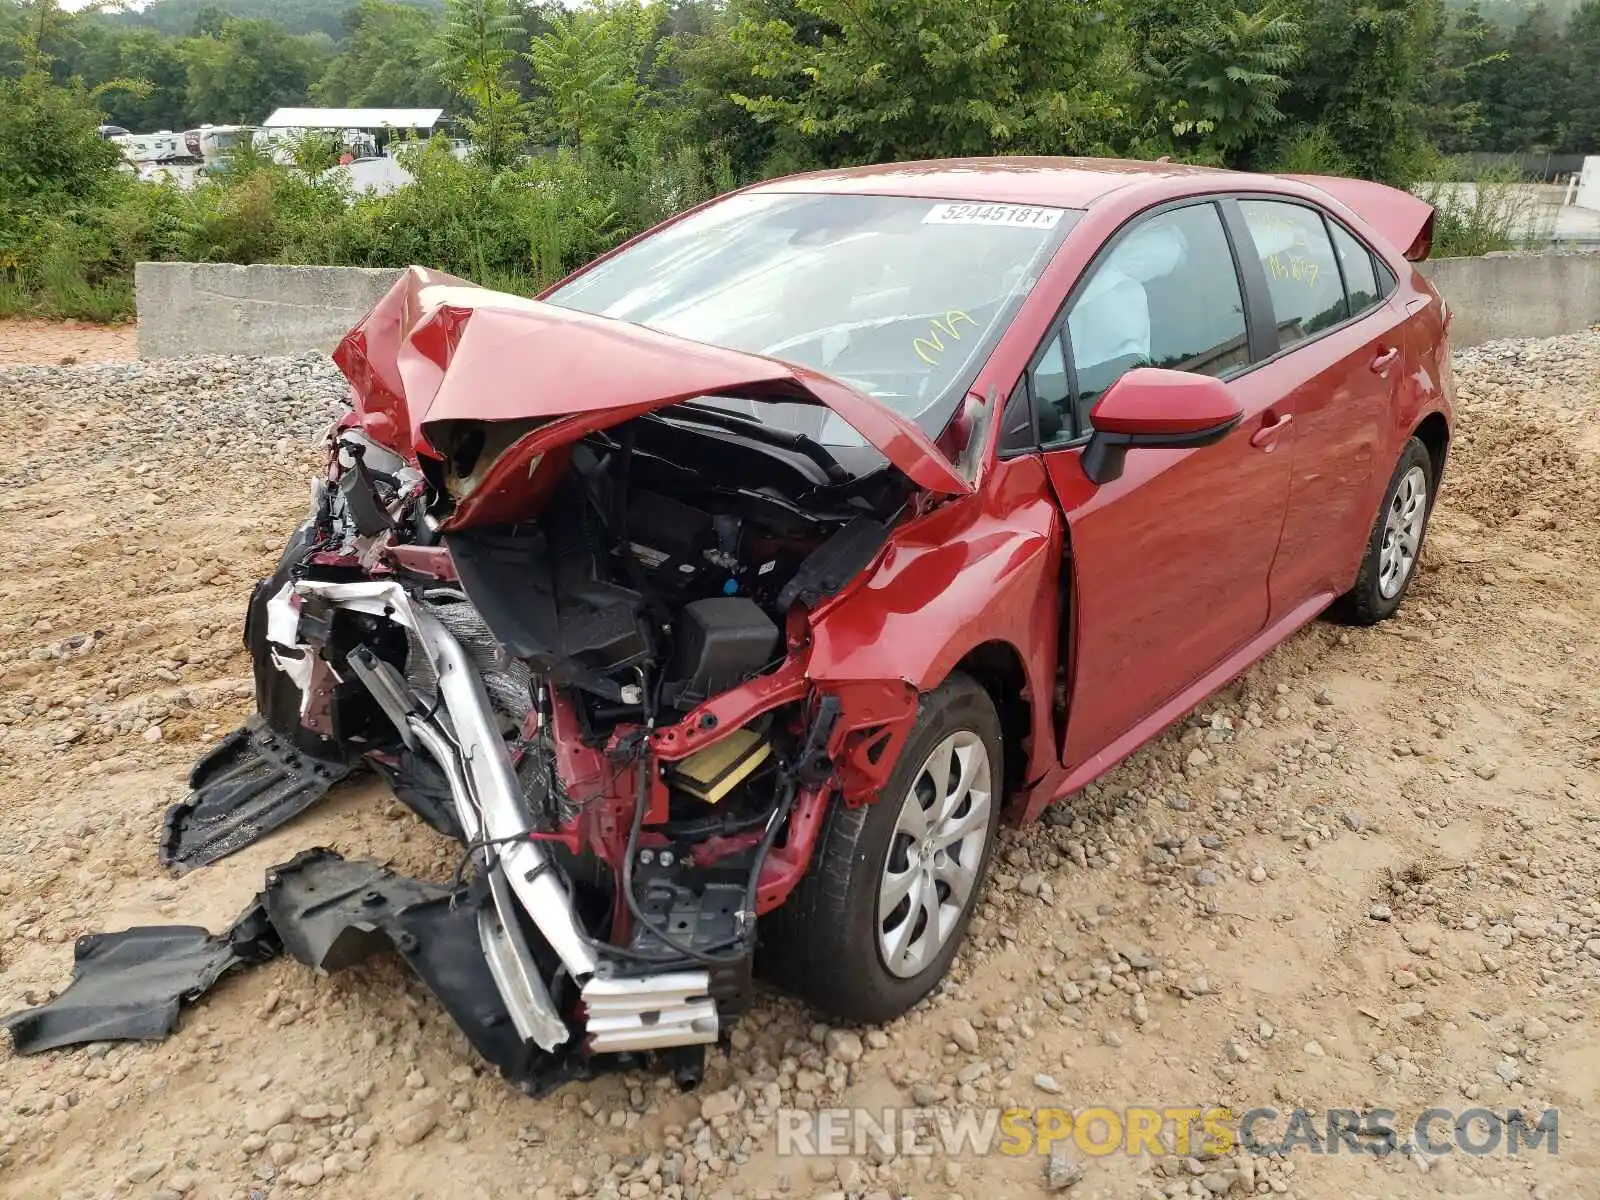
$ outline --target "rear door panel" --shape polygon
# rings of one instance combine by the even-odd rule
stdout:
[[[1251,385],[1281,396],[1295,417],[1285,446],[1293,465],[1285,523],[1270,581],[1272,619],[1280,617],[1314,597],[1341,594],[1352,585],[1374,514],[1370,493],[1385,465],[1393,397],[1407,366],[1405,313],[1392,293],[1382,302],[1370,250],[1319,207],[1283,197],[1247,196],[1240,198],[1235,211],[1240,240],[1256,250],[1273,319],[1273,344],[1284,348],[1250,372]]]
[[[1341,594],[1351,586],[1375,515],[1369,502],[1376,475],[1388,469],[1379,459],[1389,440],[1388,428],[1394,389],[1405,368],[1405,318],[1386,303],[1370,316],[1259,369],[1266,385],[1288,389],[1294,409],[1293,465],[1287,514],[1270,584],[1273,616],[1282,615],[1316,593]]]

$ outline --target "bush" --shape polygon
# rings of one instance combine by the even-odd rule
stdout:
[[[100,113],[84,87],[76,80],[58,86],[43,72],[30,72],[15,79],[0,78],[0,205],[47,207],[63,200],[94,199],[115,175],[122,156],[117,147],[98,137]]]
[[[1466,171],[1450,171],[1451,179],[1436,178],[1417,187],[1418,195],[1434,207],[1436,214],[1432,254],[1437,257],[1473,256],[1518,248],[1532,241],[1537,230],[1540,209],[1535,194],[1527,188],[1520,172],[1513,167],[1496,167],[1477,170],[1475,179],[1462,182]]]
[[[268,163],[248,170],[236,169],[205,181],[188,193],[182,193],[176,257],[192,261],[246,264],[279,261],[327,262],[332,226],[344,219],[347,197],[336,183],[310,181],[293,169]]]
[[[1317,125],[1301,129],[1279,143],[1267,169],[1276,173],[1293,174],[1344,175],[1350,172],[1350,163],[1329,130],[1323,126]]]
[[[621,158],[563,149],[497,172],[476,158],[458,159],[442,137],[400,154],[415,182],[386,196],[357,196],[331,229],[326,261],[368,266],[428,265],[504,290],[532,294],[634,233],[732,185],[724,163],[714,162],[709,168],[689,149],[665,156],[657,140],[637,133]]]
[[[118,172],[121,152],[98,136],[99,113],[87,92],[76,80],[60,86],[39,70],[14,79],[0,79],[0,311],[111,320],[126,315],[132,309],[131,261],[118,261],[123,247],[103,225],[106,218],[125,197],[132,182]]]

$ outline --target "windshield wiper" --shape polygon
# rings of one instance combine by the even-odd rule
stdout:
[[[699,405],[687,400],[655,416],[662,417],[671,416],[736,432],[773,446],[801,454],[822,469],[831,485],[849,482],[853,477],[825,447],[807,435],[770,426],[753,417]]]

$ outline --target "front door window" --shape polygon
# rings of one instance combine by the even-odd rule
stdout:
[[[1067,326],[1076,373],[1080,433],[1088,431],[1087,414],[1101,394],[1126,371],[1144,365],[1223,376],[1249,363],[1244,305],[1232,254],[1216,205],[1203,202],[1156,215],[1121,236],[1106,255],[1090,269],[1092,273],[1068,311]]]

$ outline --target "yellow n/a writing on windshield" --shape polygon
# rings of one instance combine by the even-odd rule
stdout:
[[[914,338],[913,347],[920,358],[930,366],[936,366],[945,348],[945,337],[958,342],[962,339],[957,327],[963,321],[976,328],[976,321],[964,310],[951,310],[942,318],[932,318],[928,337]]]

